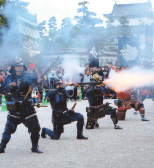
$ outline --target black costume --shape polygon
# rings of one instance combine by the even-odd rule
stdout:
[[[67,105],[67,100],[68,96],[67,94],[67,90],[61,87],[60,88],[56,88],[51,90],[47,93],[47,97],[49,98],[52,110],[52,115],[53,131],[47,128],[44,128],[43,127],[41,135],[43,139],[44,138],[46,137],[46,134],[52,138],[50,139],[59,139],[61,135],[64,131],[64,125],[68,124],[74,121],[77,121],[77,138],[80,139],[88,139],[82,135],[84,122],[84,119],[82,114],[75,112],[72,110],[68,110]],[[58,81],[57,81],[55,85],[58,84]]]
[[[8,143],[11,138],[11,134],[15,133],[15,132],[17,128],[18,124],[23,123],[28,129],[29,133],[31,133],[32,151],[33,152],[42,153],[38,148],[38,143],[40,135],[39,136],[40,127],[38,119],[36,115],[36,112],[34,108],[31,103],[31,91],[29,90],[31,85],[35,83],[38,80],[30,74],[23,71],[21,75],[20,76],[16,75],[16,71],[12,67],[11,74],[6,79],[2,87],[1,88],[2,93],[4,93],[6,98],[6,102],[9,113],[8,115],[6,124],[2,138],[0,146],[0,153],[3,153],[7,143]],[[12,82],[16,82],[16,86],[12,87],[8,85]],[[23,64],[18,63],[14,66],[22,66]]]
[[[115,126],[115,127],[113,128],[118,129],[122,128],[117,125],[118,121],[116,113],[116,109],[110,106],[109,107],[109,103],[103,104],[103,94],[100,87],[98,86],[92,86],[83,91],[85,92],[84,93],[88,99],[89,105],[89,106],[91,106],[86,108],[87,114],[87,121],[86,128],[89,129],[94,129],[95,123],[99,118],[105,117],[105,115],[110,115],[113,122]],[[97,127],[99,126],[97,122]]]

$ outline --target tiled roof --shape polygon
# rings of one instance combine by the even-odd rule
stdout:
[[[115,4],[113,7],[112,13],[110,14],[105,14],[103,15],[107,17],[109,16],[118,17],[125,16],[129,17],[127,16],[136,16],[143,15],[152,14],[153,12],[151,2],[146,2],[142,3],[138,3],[124,4]]]

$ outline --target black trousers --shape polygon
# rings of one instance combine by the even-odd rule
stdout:
[[[4,131],[2,136],[1,145],[2,148],[5,148],[7,143],[8,143],[11,138],[11,134],[15,133],[16,130],[18,125],[22,123],[28,128],[28,132],[31,134],[30,138],[31,136],[31,141],[33,146],[37,146],[38,144],[39,139],[40,135],[39,136],[40,127],[38,119],[36,115],[28,116],[30,117],[26,119],[16,118],[9,115],[8,114],[7,120]]]

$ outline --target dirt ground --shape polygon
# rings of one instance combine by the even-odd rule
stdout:
[[[84,135],[88,137],[88,140],[76,140],[76,122],[74,122],[65,126],[65,131],[61,136],[60,140],[51,140],[49,137],[45,139],[40,138],[39,144],[39,148],[43,151],[43,154],[36,154],[31,152],[31,144],[30,137],[27,131],[23,124],[19,125],[15,134],[13,134],[11,139],[7,146],[5,154],[0,154],[0,168],[54,168],[122,168],[154,168],[154,107],[153,103],[151,99],[147,99],[144,101],[146,112],[146,118],[150,119],[149,123],[141,121],[141,118],[139,112],[137,115],[133,115],[134,110],[132,109],[127,112],[125,121],[119,121],[119,125],[124,128],[121,130],[115,130],[112,122],[109,116],[99,120],[100,127],[92,130],[86,130],[84,127]],[[37,109],[37,113],[40,123],[41,127],[47,127],[52,129],[51,118],[51,111],[50,107]],[[79,101],[74,111],[82,113],[85,117],[86,122],[86,106],[88,106],[87,100]],[[7,112],[0,112],[0,139],[1,139],[4,128],[6,121],[7,116]],[[73,102],[69,102],[68,104],[69,108],[73,106]],[[113,100],[105,100],[111,102],[114,107]]]

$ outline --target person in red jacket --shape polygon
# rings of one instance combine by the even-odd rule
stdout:
[[[125,120],[126,112],[128,110],[132,108],[134,108],[137,112],[138,110],[141,116],[141,120],[144,121],[149,121],[149,120],[145,118],[145,110],[144,105],[143,103],[138,101],[135,95],[135,91],[133,90],[127,90],[123,92],[117,92],[117,96],[118,100],[115,100],[115,103],[118,107],[117,114],[118,120]]]

